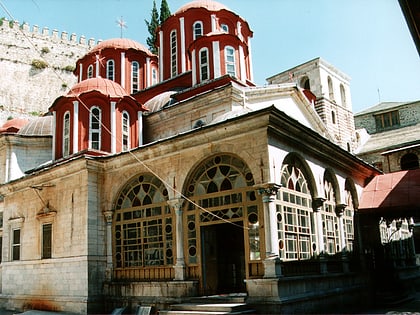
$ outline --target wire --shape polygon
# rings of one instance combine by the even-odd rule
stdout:
[[[207,213],[216,218],[224,222],[235,226],[245,230],[249,230],[249,228],[230,221],[227,219],[223,218],[201,206],[173,187],[160,176],[150,167],[142,161],[141,161],[131,150],[127,152],[140,164],[150,172],[157,178],[174,192],[174,194],[181,196],[185,200],[191,203],[195,206],[200,210]],[[114,136],[111,132],[103,123],[100,117],[96,116],[86,104],[82,101],[77,94],[75,97],[83,107],[101,123],[101,127],[113,138],[121,145],[122,141]],[[24,31],[20,29],[21,32],[27,40],[43,60],[49,65],[49,64],[42,55],[42,54],[29,37],[25,33]],[[5,6],[1,0],[0,1],[0,5],[13,22],[15,20],[12,15]],[[53,71],[60,81],[65,84],[66,83],[59,73],[53,68],[52,67]]]

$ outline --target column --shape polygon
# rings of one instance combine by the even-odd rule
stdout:
[[[344,211],[347,205],[345,204],[338,204],[335,209],[337,217],[338,217],[339,233],[340,246],[341,252],[341,256],[343,267],[343,272],[347,272],[346,273],[350,271],[348,258],[347,253],[347,247],[345,233],[345,228],[343,216]]]
[[[277,192],[280,188],[279,184],[271,183],[259,185],[255,188],[257,188],[259,194],[262,195],[264,218],[265,246],[266,256],[264,262],[264,278],[276,278],[281,276],[281,269],[279,255],[278,233],[277,226],[277,220],[275,198]]]
[[[106,280],[111,281],[112,279],[112,272],[113,268],[112,257],[112,226],[113,212],[112,210],[108,210],[103,212],[106,222],[106,268],[105,272]]]
[[[176,254],[176,264],[174,265],[175,275],[174,280],[185,280],[186,276],[186,269],[184,255],[184,250],[183,241],[184,237],[183,226],[183,216],[182,205],[185,199],[179,198],[168,200],[168,204],[175,213],[176,220],[175,224]]]
[[[321,211],[323,207],[323,203],[327,199],[319,197],[318,198],[314,198],[312,202],[314,214],[316,233],[317,244],[319,257],[320,259],[320,269],[321,273],[327,273],[327,266],[325,262],[325,255],[324,257],[325,248],[323,231],[322,216]]]

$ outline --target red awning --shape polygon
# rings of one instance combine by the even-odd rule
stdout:
[[[420,169],[403,171],[375,176],[372,180],[363,190],[359,206],[359,210],[363,213],[373,212],[377,213],[393,211],[399,211],[393,214],[397,215],[411,211],[413,216],[420,207]]]

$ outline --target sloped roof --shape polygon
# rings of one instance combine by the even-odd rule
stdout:
[[[129,94],[117,83],[113,81],[99,77],[95,77],[97,78],[92,78],[84,80],[80,82],[73,86],[67,94],[67,96],[78,96],[81,94],[92,91],[97,91],[101,93],[110,97],[120,97],[129,96]]]
[[[367,114],[372,114],[376,112],[386,111],[400,106],[405,104],[412,103],[410,102],[382,102],[373,106],[363,110],[355,114],[355,116],[357,116]]]
[[[420,208],[420,169],[415,170],[402,171],[375,176],[372,180],[363,190],[359,206],[359,211],[366,212],[388,213],[390,211],[400,211],[393,214],[397,217],[402,211],[407,212],[414,211]]]
[[[0,128],[0,133],[15,133],[17,132],[23,127],[27,124],[28,124],[29,120],[27,119],[19,118],[15,118],[5,122]]]

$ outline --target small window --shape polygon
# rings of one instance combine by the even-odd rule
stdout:
[[[418,169],[419,167],[419,160],[417,155],[413,153],[409,153],[402,156],[401,161],[401,170],[411,170]]]
[[[132,86],[131,93],[135,93],[139,91],[139,64],[137,61],[133,61],[135,62],[132,62],[132,72],[131,70]]]
[[[193,28],[193,39],[195,40],[203,35],[203,25],[201,21],[198,21],[194,23]]]
[[[310,90],[310,81],[308,77],[306,76],[305,76],[301,79],[300,84],[300,85],[303,89],[307,90]]]
[[[47,259],[52,257],[52,224],[43,224],[42,227],[42,253],[41,255],[42,259]]]
[[[129,126],[129,115],[125,110],[122,115],[122,150],[125,151],[129,150],[130,149]]]
[[[399,113],[398,111],[391,111],[393,112],[382,113],[384,114],[375,115],[376,131],[381,131],[391,129],[400,126]]]
[[[228,74],[235,77],[236,76],[235,57],[235,51],[233,48],[233,47],[228,46],[226,47],[225,48],[225,55],[226,73]]]
[[[340,84],[340,88],[341,100],[341,104],[343,107],[347,107],[346,93],[343,84]]]
[[[170,39],[171,39],[170,43],[171,55],[171,77],[173,77],[177,75],[177,35],[176,30],[173,30],[170,35]]]
[[[69,156],[70,152],[70,113],[68,112],[66,112],[64,116],[63,123],[63,157],[65,157]]]
[[[12,231],[12,259],[13,261],[20,260],[20,256],[21,238],[21,233],[20,229],[15,229],[13,230]]]
[[[89,133],[90,139],[89,138],[90,146],[91,149],[100,150],[101,148],[101,112],[99,108],[94,106],[91,110],[90,117],[90,135]]]
[[[106,74],[106,78],[113,81],[115,80],[115,67],[114,60],[109,60],[107,61]]]
[[[330,76],[328,76],[328,86],[329,94],[329,98],[332,102],[334,99],[334,93],[333,84],[332,80]]]
[[[93,78],[93,65],[89,65],[87,71],[87,78],[90,79],[88,78]]]
[[[335,111],[331,111],[331,115],[332,123],[335,124],[336,124],[336,116]]]
[[[205,81],[209,79],[209,72],[208,53],[208,49],[206,48],[202,48],[199,53],[200,57],[200,78],[201,82]]]
[[[229,33],[229,28],[227,24],[221,24],[221,30],[224,32]]]

